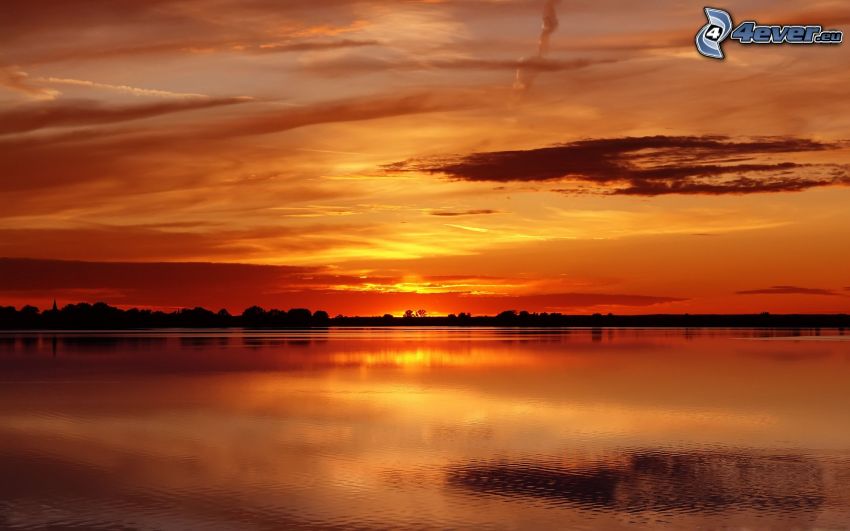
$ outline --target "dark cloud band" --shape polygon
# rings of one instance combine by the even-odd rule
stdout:
[[[489,182],[556,182],[569,185],[556,190],[567,193],[588,193],[653,196],[667,194],[707,194],[711,195],[798,191],[823,186],[850,184],[846,154],[838,152],[844,144],[820,142],[808,139],[785,137],[773,137],[734,141],[727,137],[707,136],[651,136],[584,140],[529,150],[485,152],[442,158],[416,159],[400,162],[386,167],[391,171],[413,171],[444,175],[457,180]],[[814,164],[800,160],[800,155],[834,150],[834,161]],[[781,157],[789,160],[775,160]]]

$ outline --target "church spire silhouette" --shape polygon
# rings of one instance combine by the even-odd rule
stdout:
[[[58,308],[57,303],[55,298],[54,298],[52,307],[52,311],[58,311]]]

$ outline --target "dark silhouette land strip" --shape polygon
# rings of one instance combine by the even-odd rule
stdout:
[[[257,306],[250,307],[239,315],[232,315],[226,309],[215,312],[199,307],[168,312],[146,309],[122,309],[101,302],[93,304],[82,303],[41,311],[34,306],[14,307],[0,307],[0,330],[102,330],[176,328],[296,328],[410,326],[423,327],[616,327],[666,327],[689,328],[707,327],[730,328],[850,328],[850,315],[844,314],[715,314],[693,314],[613,315],[615,314],[571,315],[507,310],[495,316],[474,316],[463,312],[446,316],[427,316],[426,312],[408,310],[403,318],[389,315],[366,317],[338,315],[332,318],[325,310],[312,312],[308,309],[266,310]]]

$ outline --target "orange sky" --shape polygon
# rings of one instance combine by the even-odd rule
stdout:
[[[562,0],[556,7],[560,24],[541,47],[542,0],[287,0],[158,0],[146,1],[46,0],[5,5],[0,25],[0,168],[0,304],[95,301],[127,306],[308,307],[349,314],[401,313],[407,308],[482,314],[512,308],[536,311],[640,313],[673,312],[846,312],[850,307],[850,213],[849,75],[846,46],[726,46],[727,60],[713,61],[697,55],[692,38],[705,21],[701,3],[660,1],[634,11],[634,2]],[[736,21],[819,24],[846,31],[850,18],[842,2],[753,1],[731,11]]]

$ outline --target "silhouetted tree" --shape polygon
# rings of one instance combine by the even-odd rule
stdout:
[[[501,321],[513,321],[517,316],[516,310],[507,310],[498,314],[496,318]]]
[[[286,314],[287,321],[290,326],[309,326],[312,316],[310,309],[295,308],[297,309],[290,309]]]
[[[245,317],[258,317],[262,316],[266,313],[263,308],[255,305],[248,308],[243,311],[242,316]]]
[[[288,319],[287,312],[279,309],[273,308],[275,309],[268,310],[260,326],[271,327],[285,327],[288,323]]]
[[[314,312],[312,316],[312,324],[318,326],[326,326],[330,321],[329,314],[325,311],[319,310]]]
[[[27,305],[19,310],[13,307],[0,307],[0,329],[103,329],[181,327],[203,328],[240,326],[253,327],[276,327],[341,326],[413,325],[422,326],[437,326],[450,324],[457,326],[573,326],[592,327],[596,338],[602,337],[600,331],[607,326],[668,327],[767,327],[817,330],[822,327],[845,329],[850,326],[850,318],[847,314],[824,315],[772,315],[767,313],[742,315],[650,315],[620,316],[611,314],[575,315],[563,315],[559,313],[539,313],[504,311],[494,317],[483,316],[473,317],[465,312],[445,317],[429,317],[423,312],[405,311],[405,319],[397,320],[390,314],[379,317],[346,317],[339,315],[331,321],[325,311],[311,312],[305,308],[286,311],[275,309],[267,311],[257,306],[249,307],[238,317],[231,316],[225,309],[216,313],[201,307],[183,309],[168,313],[146,309],[132,309],[124,310],[99,302],[94,304],[85,303],[69,304],[58,311],[48,310],[40,313],[37,307]]]

